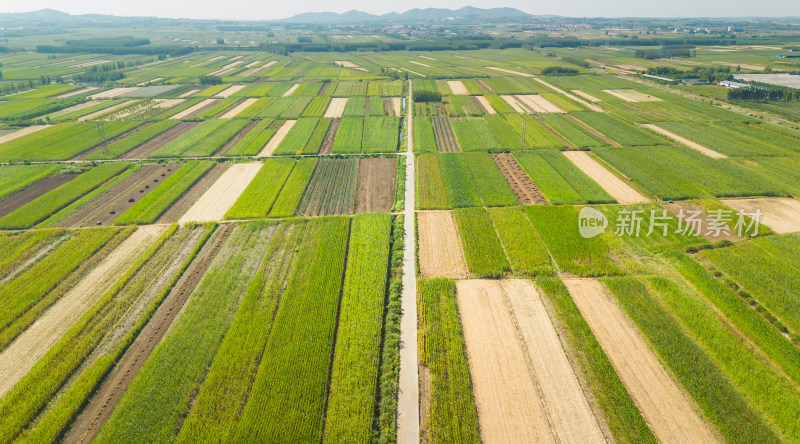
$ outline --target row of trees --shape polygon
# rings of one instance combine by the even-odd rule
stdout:
[[[758,82],[753,82],[750,87],[734,88],[728,89],[728,99],[734,101],[756,102],[779,101],[787,102],[796,101],[800,101],[800,89],[774,85],[766,84]]]

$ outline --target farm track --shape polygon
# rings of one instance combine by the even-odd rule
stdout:
[[[156,221],[157,224],[170,223],[176,223],[181,217],[220,177],[231,164],[225,163],[219,163],[206,172],[187,192],[173,203]]]
[[[179,164],[158,165],[152,164],[143,166],[129,176],[110,188],[102,195],[66,216],[57,226],[74,227],[101,225],[106,226],[111,225],[113,221],[158,186],[158,182],[162,182],[183,165]]]
[[[511,187],[522,205],[548,205],[549,202],[517,162],[511,154],[505,153],[493,154],[492,158]]]
[[[549,132],[563,142],[568,148],[573,149],[577,149],[577,147],[571,142],[565,138],[557,132],[535,115],[530,115],[530,117],[538,123]]]
[[[419,236],[419,271],[422,278],[444,277],[456,279],[465,278],[468,274],[465,258],[457,226],[451,211],[423,211],[417,213]]]
[[[341,119],[333,119],[330,124],[327,131],[320,149],[319,154],[331,154],[333,145],[340,125],[341,123]]]
[[[167,332],[215,257],[220,250],[234,228],[234,224],[223,224],[215,238],[207,243],[163,302],[132,345],[97,390],[89,403],[75,421],[63,442],[68,443],[80,443],[91,442],[110,415],[132,380],[152,352]]]
[[[126,239],[85,276],[66,294],[56,302],[6,348],[0,356],[0,397],[7,393],[36,363],[80,318],[128,269],[139,257],[167,228],[166,226],[150,226],[139,228]]]
[[[438,152],[460,152],[461,150],[450,121],[449,117],[443,116],[432,116],[431,119]]]
[[[390,211],[393,205],[395,196],[395,186],[397,162],[395,158],[366,158],[360,160],[358,169],[357,194],[355,213],[384,212]]]
[[[213,154],[213,157],[222,157],[252,130],[260,122],[257,120],[253,120],[248,124],[240,131],[225,143],[217,152]]]
[[[0,218],[18,209],[33,200],[47,193],[52,190],[61,186],[76,178],[80,174],[59,174],[47,177],[21,190],[5,199],[0,202]]]
[[[686,394],[671,378],[638,330],[609,294],[602,283],[593,279],[568,278],[563,280],[572,298],[600,344],[657,439],[661,442],[679,442],[712,443],[719,442],[713,431],[701,418]]]
[[[596,136],[600,138],[611,146],[619,148],[623,146],[602,133],[580,120],[569,114],[563,114],[568,118]]]
[[[182,122],[150,140],[142,144],[120,157],[120,159],[143,159],[163,146],[179,137],[199,124],[201,122]]]

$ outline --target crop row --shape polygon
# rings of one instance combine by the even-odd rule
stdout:
[[[595,182],[568,160],[560,151],[527,151],[523,153],[514,153],[514,158],[533,180],[537,187],[548,199],[553,204],[613,203],[614,199]]]
[[[64,160],[69,159],[95,146],[101,142],[95,122],[68,122],[59,124],[3,144],[0,148],[0,161]],[[138,126],[141,122],[105,122],[104,129],[106,138],[110,139],[117,136]]]
[[[297,160],[288,158],[272,158],[264,160],[264,164],[255,177],[226,214],[225,218],[232,219],[266,218],[294,167]]]
[[[59,165],[38,164],[36,165],[22,165],[0,166],[0,200],[44,178],[53,174],[61,169]]]
[[[148,156],[154,158],[186,157],[209,156],[213,154],[235,135],[247,126],[249,121],[242,119],[220,120],[213,119],[204,121],[191,129],[178,138],[171,141],[153,153]]]

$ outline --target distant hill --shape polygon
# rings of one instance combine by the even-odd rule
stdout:
[[[467,6],[456,10],[436,8],[414,9],[401,13],[394,12],[381,15],[375,15],[355,10],[342,13],[327,12],[305,13],[287,18],[281,21],[293,23],[342,23],[365,22],[400,22],[423,21],[438,21],[450,19],[496,20],[501,19],[526,19],[533,16],[514,8],[496,8],[484,9]]]

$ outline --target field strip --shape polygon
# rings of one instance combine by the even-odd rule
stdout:
[[[255,98],[248,98],[221,116],[220,119],[231,119],[235,117],[249,107],[259,99]]]
[[[29,202],[57,188],[78,177],[78,174],[56,174],[44,178],[20,190],[6,198],[0,201],[0,217],[3,217],[20,208]]]
[[[422,58],[433,61],[436,61],[437,59],[427,56],[421,55],[418,56],[421,58]]]
[[[517,71],[501,68],[491,66],[485,68],[509,74],[512,74],[525,77],[535,77],[531,74],[525,73]]]
[[[458,80],[453,81],[446,81],[451,90],[453,94],[458,95],[469,95],[469,93],[462,81]]]
[[[400,71],[400,70],[408,72],[424,78],[426,75],[411,70],[406,68],[400,68],[399,70],[394,68],[391,68],[396,71]]]
[[[453,58],[454,57],[466,60],[475,60],[475,59],[468,57],[456,54],[453,54]]]
[[[496,110],[493,108],[491,104],[485,96],[475,96],[474,95],[475,99],[479,101],[481,106],[487,114],[496,114]]]
[[[602,100],[600,99],[580,90],[572,90],[572,94],[573,93],[583,98],[588,100],[593,103],[599,102]]]
[[[457,226],[451,211],[426,211],[417,213],[419,234],[420,274],[426,278],[438,277],[463,278],[467,276],[468,272]]]
[[[114,105],[80,117],[77,120],[80,122],[91,120],[96,117],[111,113],[113,111],[133,104],[132,101],[127,101],[127,100],[120,103]]]
[[[273,65],[278,62],[275,60],[266,63],[260,67],[252,69],[252,70],[241,75],[244,77],[249,77]]]
[[[112,62],[112,60],[106,59],[99,59],[101,60],[97,60],[90,62],[82,63],[74,65],[70,65],[70,67],[88,67],[96,65],[105,63]]]
[[[677,134],[660,127],[654,124],[642,124],[641,126],[661,134],[701,153],[715,159],[727,158],[727,156],[690,140],[683,137]]]
[[[760,209],[762,214],[760,218],[760,222],[772,229],[776,233],[780,234],[800,232],[800,201],[790,198],[758,198],[754,199],[729,199],[721,200],[722,203],[737,212],[742,210],[748,213],[753,213]]]
[[[595,135],[613,147],[621,147],[623,146],[611,139],[599,131],[580,120],[570,114],[565,114],[565,116],[591,133]]]
[[[501,95],[501,98],[518,113],[527,114],[528,110],[519,102],[515,96],[509,95]]]
[[[179,222],[203,222],[223,220],[225,213],[229,210],[263,165],[262,161],[249,163],[234,164],[223,173],[221,177],[212,185],[184,215]]]
[[[222,98],[229,98],[230,96],[244,88],[247,85],[233,85],[216,94],[215,97]]]
[[[292,95],[298,88],[301,85],[299,84],[294,84],[281,96],[284,97],[288,97]]]
[[[51,126],[53,126],[49,124],[43,125],[38,125],[26,127],[10,133],[0,136],[0,144],[8,142],[19,138],[42,130]]]
[[[596,182],[620,204],[630,204],[648,202],[649,200],[643,196],[595,160],[585,151],[563,151],[562,153],[576,166]]]
[[[185,98],[193,95],[201,91],[200,89],[192,89],[178,96],[180,98]]]
[[[103,381],[85,408],[76,419],[63,441],[67,443],[84,442],[91,442],[113,411],[117,403],[138,371],[167,332],[170,326],[182,311],[183,307],[234,227],[234,224],[225,224],[218,230],[218,234],[207,242],[180,278],[117,365]]]
[[[556,442],[535,380],[528,367],[524,349],[505,299],[500,280],[465,280],[456,282],[457,301],[462,320],[464,340],[466,346],[475,400],[479,417],[481,440],[486,443],[537,443]]]
[[[417,344],[418,328],[416,260],[415,188],[415,157],[413,153],[413,126],[412,83],[409,79],[408,103],[406,123],[407,127],[407,136],[406,175],[404,209],[404,246],[401,306],[401,336],[400,365],[397,423],[397,442],[403,444],[416,444],[420,442],[420,397],[418,348]]]
[[[221,68],[207,74],[209,76],[219,76],[223,74],[225,74],[233,70],[234,69],[243,62],[241,61],[235,61],[233,62],[228,64]]]
[[[67,98],[94,91],[100,88],[98,87],[84,87],[78,89],[61,94],[57,95],[51,98]]]
[[[568,98],[580,104],[593,111],[598,112],[604,112],[604,110],[596,105],[590,103],[551,84],[537,77],[534,77],[534,80],[558,93],[563,95]]]
[[[295,120],[287,120],[269,140],[267,143],[258,154],[259,157],[263,157],[270,156],[280,144],[297,121]]]
[[[115,98],[124,94],[127,94],[142,89],[139,87],[118,87],[89,96],[87,99],[91,100],[104,99],[108,99]]]
[[[424,63],[418,62],[419,61],[410,60],[409,63],[412,63],[419,66],[427,68],[430,68],[430,66]]]
[[[170,117],[170,119],[177,120],[190,116],[190,115],[216,103],[219,100],[208,98],[195,105],[192,106]]]
[[[533,95],[531,96],[527,96],[531,101],[536,103],[547,112],[554,113],[564,113],[566,112],[545,98],[540,95]]]
[[[262,60],[258,60],[251,62],[244,66],[244,68],[252,68],[262,62],[260,61]]]
[[[639,92],[634,90],[626,89],[614,90],[606,89],[601,91],[621,99],[627,102],[633,103],[655,101],[662,101],[662,99]]]
[[[350,98],[332,98],[324,114],[323,118],[342,118],[344,110],[349,99]]]
[[[701,418],[688,398],[670,377],[631,321],[607,293],[602,283],[593,279],[570,278],[563,280],[578,308],[611,362],[614,368],[659,442],[717,442],[715,435],[709,427]]]
[[[165,79],[162,77],[158,77],[156,78],[138,83],[137,86],[145,86],[150,83],[154,83]]]
[[[499,281],[513,313],[519,333],[527,349],[533,372],[537,379],[554,434],[560,442],[603,443],[605,439],[563,348],[556,331],[542,303],[541,298],[535,286],[528,280],[513,279]]]
[[[20,379],[26,375],[35,364],[72,326],[127,270],[150,245],[166,230],[168,226],[150,226],[139,228],[125,240],[84,277],[65,295],[52,306],[11,344],[0,356],[0,397],[7,393]]]
[[[400,97],[396,97],[392,98],[392,104],[395,116],[401,116],[402,112],[402,98]]]
[[[225,57],[226,56],[218,56],[212,58],[190,66],[189,68],[195,68],[212,62]]]
[[[544,113],[549,112],[537,102],[532,99],[533,95],[514,95],[515,98],[519,104],[520,104],[528,110],[528,112],[537,113]]]

